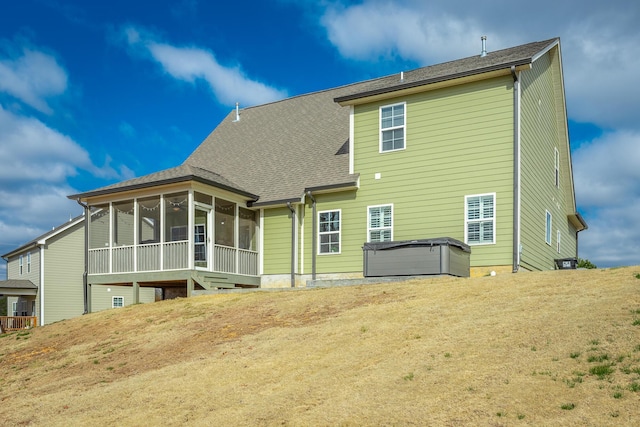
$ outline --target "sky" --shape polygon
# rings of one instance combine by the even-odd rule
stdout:
[[[577,205],[590,228],[579,234],[579,255],[600,267],[640,264],[640,87],[637,83],[640,67],[640,5],[637,1],[539,0],[535,2],[446,0],[387,0],[335,1],[289,0],[224,2],[197,0],[167,1],[112,0],[108,2],[48,0],[0,0],[0,255],[8,252],[83,212],[79,205],[66,196],[179,165],[236,105],[246,107],[481,53],[480,37],[486,34],[489,51],[560,36]],[[5,277],[5,264],[0,262],[0,278]]]

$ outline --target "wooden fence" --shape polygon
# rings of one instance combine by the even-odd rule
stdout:
[[[37,326],[37,316],[0,316],[0,332],[8,332],[26,329],[33,328]]]

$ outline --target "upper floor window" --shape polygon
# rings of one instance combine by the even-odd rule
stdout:
[[[30,273],[31,271],[31,254],[29,251],[27,254],[27,273]]]
[[[23,255],[20,255],[19,258],[19,275],[22,275],[23,273]]]
[[[379,206],[370,206],[368,209],[368,242],[376,242],[391,241],[393,238],[393,210],[392,205],[383,205]]]
[[[556,247],[557,253],[560,253],[561,251],[561,234],[560,230],[557,230],[557,238]]]
[[[319,254],[340,254],[341,232],[341,210],[335,210],[333,211],[327,211],[319,212]]]
[[[380,152],[384,152],[405,149],[405,103],[401,103],[387,106],[380,107]]]
[[[545,242],[549,245],[551,245],[552,241],[552,216],[550,212],[546,210],[545,236]]]
[[[495,223],[495,193],[487,194],[465,196],[465,242],[470,245],[485,244],[490,244],[495,243],[495,232],[496,228]]]
[[[554,176],[556,189],[560,187],[560,179],[559,175],[560,167],[560,157],[559,152],[557,148],[554,148],[554,164],[555,162],[554,169]]]

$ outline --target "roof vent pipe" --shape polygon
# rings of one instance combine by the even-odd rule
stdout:
[[[240,121],[239,110],[239,104],[240,103],[236,102],[236,110],[235,108],[236,114],[236,119],[233,121],[236,122]]]
[[[481,36],[482,46],[482,51],[480,56],[483,57],[484,57],[487,55],[486,44],[487,36]]]
[[[403,82],[404,80],[404,73],[405,72],[401,71],[400,76],[400,81]]]

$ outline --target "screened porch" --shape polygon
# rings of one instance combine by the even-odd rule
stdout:
[[[199,270],[253,276],[259,275],[259,255],[257,249],[257,229],[256,212],[241,206],[237,203],[208,194],[191,190],[182,192],[163,194],[111,202],[93,206],[89,229],[88,273],[96,275],[115,273],[152,272],[182,270]]]

